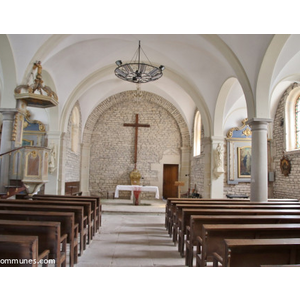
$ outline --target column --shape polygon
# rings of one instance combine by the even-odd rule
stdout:
[[[2,113],[3,119],[2,117],[3,122],[0,153],[4,153],[9,151],[12,150],[12,140],[13,126],[15,114],[18,112],[16,109],[12,109],[6,108],[8,109],[1,109],[0,112]],[[2,193],[6,193],[5,185],[6,186],[10,185],[9,184],[9,167],[10,155],[5,155],[1,156],[1,169],[0,188],[0,192]]]
[[[251,202],[267,202],[268,198],[268,168],[267,145],[267,131],[268,123],[272,122],[272,119],[254,118],[250,120],[249,119],[248,123],[251,127],[252,131],[252,147],[251,170],[251,194],[250,198]]]

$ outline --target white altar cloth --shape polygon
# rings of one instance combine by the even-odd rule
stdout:
[[[133,193],[135,190],[143,192],[154,192],[155,194],[155,198],[158,199],[159,199],[159,190],[157,186],[149,186],[131,185],[117,185],[115,191],[115,198],[119,198],[119,191],[131,191],[131,197],[133,197]]]

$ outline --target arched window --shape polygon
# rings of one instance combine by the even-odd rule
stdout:
[[[300,97],[298,97],[296,101],[295,110],[295,119],[296,141],[296,149],[300,149]]]
[[[79,142],[79,134],[80,116],[79,111],[77,107],[76,106],[73,110],[71,117],[71,150],[77,154]]]
[[[300,87],[296,83],[292,85],[292,89],[286,97],[285,102],[286,100],[285,107],[285,113],[284,118],[281,119],[281,126],[284,126],[285,129],[286,151],[291,151],[300,150]]]
[[[194,147],[193,152],[194,156],[197,156],[201,154],[201,116],[199,111],[198,110],[195,116],[194,125]]]

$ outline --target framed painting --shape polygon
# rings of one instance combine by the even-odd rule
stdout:
[[[238,152],[238,177],[241,178],[250,178],[251,176],[251,146],[245,146],[243,147],[239,147],[237,148]]]

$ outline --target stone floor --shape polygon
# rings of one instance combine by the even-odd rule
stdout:
[[[178,251],[167,232],[164,225],[165,219],[165,202],[162,200],[141,200],[140,205],[136,206],[129,200],[122,200],[118,199],[110,200],[102,200],[102,225],[99,232],[95,236],[90,244],[79,259],[78,263],[75,267],[185,267],[184,259],[180,256]]]

